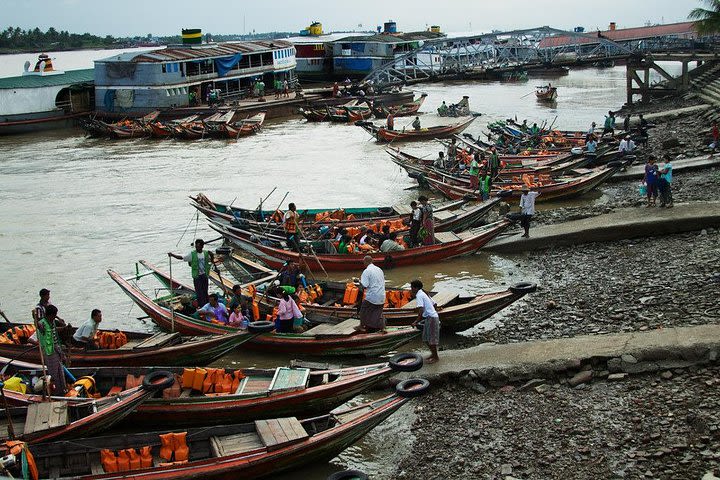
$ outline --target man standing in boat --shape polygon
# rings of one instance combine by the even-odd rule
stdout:
[[[491,187],[493,182],[497,179],[498,175],[499,175],[500,163],[499,155],[495,146],[491,147],[491,151],[489,159],[490,174],[491,180]]]
[[[362,274],[360,279],[360,283],[364,290],[365,294],[359,309],[360,326],[355,329],[364,333],[371,333],[385,330],[386,323],[383,314],[383,309],[386,295],[385,288],[385,279],[383,271],[373,263],[373,258],[369,255],[364,257],[364,261],[365,269]],[[363,298],[359,294],[358,298]]]
[[[195,249],[183,257],[168,251],[168,256],[188,262],[191,268],[191,272],[199,306],[202,306],[208,303],[208,291],[209,285],[207,272],[208,273],[214,261],[214,256],[211,252],[203,250],[205,242],[201,239],[195,239]]]
[[[298,235],[300,227],[299,222],[299,215],[296,210],[296,206],[293,202],[288,205],[288,210],[283,217],[283,224],[286,235],[287,244],[293,251],[300,252],[300,249]]]
[[[33,311],[33,318],[36,322],[45,316],[47,307],[51,306],[50,297],[50,290],[44,288],[40,290],[39,295],[40,299]],[[58,335],[62,343],[69,342],[71,336],[70,333],[70,325],[66,323],[63,319],[57,316],[57,311],[54,320],[54,326],[57,330]]]
[[[44,311],[44,316],[37,321],[38,344],[43,356],[47,372],[51,379],[53,384],[52,395],[57,396],[64,396],[66,392],[66,385],[63,368],[63,363],[67,360],[60,344],[58,333],[55,327],[55,322],[58,310],[54,305],[48,305]]]
[[[386,123],[388,131],[389,130],[394,130],[394,117],[392,113],[389,113],[387,117],[387,123]]]

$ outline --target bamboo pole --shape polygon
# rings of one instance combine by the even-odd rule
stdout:
[[[171,332],[175,333],[174,326],[175,321],[174,310],[172,303],[172,301],[174,298],[173,277],[172,270],[172,257],[173,256],[169,255],[169,266],[170,288],[171,296],[169,305],[171,314]]]

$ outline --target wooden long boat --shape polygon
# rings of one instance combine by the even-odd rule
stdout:
[[[555,101],[558,95],[557,92],[557,87],[545,86],[540,87],[536,87],[536,92],[535,92],[537,100],[541,101],[550,102]]]
[[[476,117],[472,117],[463,122],[449,125],[428,127],[417,130],[390,130],[385,127],[379,127],[369,122],[359,122],[356,123],[377,139],[378,142],[408,141],[433,139],[438,138],[445,138],[462,132],[474,121]]]
[[[8,427],[8,414],[11,418],[15,439],[29,443],[39,443],[86,436],[106,430],[121,421],[140,405],[151,398],[159,389],[148,383],[110,396],[76,402],[69,402],[62,398],[54,398],[50,401],[41,401],[30,403],[26,406],[12,408],[0,415],[0,434],[5,439],[10,437]],[[8,390],[9,394],[17,394]]]
[[[324,324],[317,325],[303,333],[277,333],[273,332],[254,335],[251,340],[244,344],[243,348],[269,353],[278,353],[298,355],[327,356],[367,356],[384,354],[407,343],[420,333],[412,327],[389,327],[385,333],[359,333],[352,328],[359,325],[359,320],[350,319],[340,324],[328,326],[333,330],[327,330],[328,325]],[[110,269],[108,274],[134,302],[161,328],[168,329],[173,325],[175,330],[188,334],[213,334],[228,333],[237,335],[238,328],[218,323],[211,323],[193,316],[186,316],[174,310],[179,307],[174,301],[177,297],[168,296],[156,299],[151,299],[129,281]]]
[[[327,107],[327,115],[326,120],[337,123],[352,123],[365,120],[371,117],[373,113],[370,107],[366,105],[358,105],[350,107],[341,107],[335,108],[331,107]]]
[[[113,123],[109,123],[94,119],[82,123],[83,128],[92,136],[99,137],[104,136],[118,138],[138,138],[150,135],[150,129],[148,124],[156,120],[160,113],[159,111],[154,111],[138,119],[126,119]]]
[[[398,204],[388,207],[364,207],[352,208],[308,209],[298,210],[300,225],[311,224],[315,229],[324,226],[357,227],[382,222],[401,220],[408,217],[411,212],[410,206],[406,204]],[[238,222],[243,224],[262,225],[267,228],[282,227],[281,223],[274,217],[281,216],[281,213],[270,210],[257,210],[246,209],[213,201],[201,193],[195,196],[191,196],[191,205],[210,219],[218,219],[230,223]],[[435,214],[446,215],[452,215],[449,213],[439,213],[462,209],[468,202],[460,200],[440,203],[434,211]],[[318,215],[325,218],[318,219]]]
[[[435,223],[435,232],[460,232],[474,227],[481,224],[483,218],[502,200],[498,198],[468,202],[453,210],[445,210],[434,213]],[[274,242],[286,242],[286,236],[282,224],[247,221],[237,222],[233,220],[226,224],[240,226],[244,231],[249,233],[260,241],[267,240]],[[409,223],[403,221],[409,218],[409,214],[394,220],[382,220],[375,222],[367,222],[359,224],[355,222],[349,223],[339,222],[331,226],[346,228],[351,237],[360,233],[360,227],[367,227],[379,233],[384,225],[389,225],[392,231],[402,237],[409,232]],[[323,236],[317,223],[313,222],[304,229],[304,237],[299,243],[303,244],[320,240]],[[202,207],[197,208],[204,213]]]
[[[423,104],[428,94],[423,93],[419,98],[408,103],[394,106],[385,106],[381,105],[373,107],[372,111],[376,118],[386,118],[391,114],[395,117],[400,117],[414,115],[417,113]]]
[[[294,417],[257,421],[253,423],[187,429],[186,440],[189,459],[185,462],[168,462],[160,457],[161,441],[160,435],[173,431],[179,433],[178,429],[134,434],[116,434],[109,436],[88,438],[29,447],[34,457],[42,478],[73,479],[132,479],[141,480],[214,479],[228,480],[240,478],[249,479],[264,477],[312,463],[326,461],[354,443],[406,403],[408,399],[394,394],[375,401],[347,408],[338,409],[328,414],[299,421]],[[146,468],[105,474],[101,460],[101,451],[115,452],[130,448],[138,451],[149,446],[150,450]],[[112,465],[111,460],[106,458],[107,465]]]
[[[327,120],[328,112],[326,108],[320,109],[316,109],[309,107],[302,107],[297,111],[309,122],[321,122]]]
[[[389,268],[430,263],[473,253],[504,231],[512,222],[505,219],[494,223],[455,234],[451,232],[435,232],[436,241],[434,245],[422,246],[389,253],[369,253],[375,264],[382,268]],[[319,271],[323,268],[327,271],[360,271],[364,269],[363,259],[366,254],[324,254],[325,242],[313,242],[313,248],[317,255],[302,254],[277,246],[254,242],[250,233],[234,226],[219,225],[211,220],[210,226],[221,234],[230,242],[253,255],[272,268],[279,269],[288,261],[304,265],[312,271]]]
[[[151,425],[198,426],[229,424],[283,416],[323,414],[341,405],[355,396],[384,382],[399,371],[417,371],[423,366],[422,357],[417,354],[397,355],[389,362],[343,368],[327,368],[279,367],[270,369],[248,368],[226,368],[208,370],[215,380],[218,371],[233,378],[233,390],[215,394],[216,383],[207,383],[207,392],[192,387],[197,375],[206,378],[208,374],[199,369],[185,369],[177,367],[162,367],[174,375],[176,383],[163,394],[147,399],[133,410],[126,419],[128,424],[141,425],[145,428]],[[70,368],[70,373],[77,378],[91,375],[100,394],[124,388],[131,382],[150,373],[150,368],[102,367],[92,369]],[[40,396],[7,391],[6,396],[10,405],[28,405],[42,401]],[[22,371],[23,376],[31,378],[43,375],[41,369]],[[68,398],[58,397],[53,400],[62,401]]]
[[[176,125],[173,129],[174,136],[181,139],[194,140],[202,139],[213,136],[219,135],[221,126],[230,122],[236,113],[232,110],[225,112],[218,112],[208,117],[203,120]]]
[[[504,290],[473,296],[462,296],[455,292],[442,291],[438,292],[432,291],[428,292],[434,302],[442,323],[443,330],[452,331],[462,331],[472,327],[537,289],[534,283],[520,282]],[[299,302],[310,318],[322,318],[325,322],[336,323],[354,317],[357,313],[356,305],[343,304],[343,299],[346,283],[327,280],[317,282],[323,293],[322,297],[318,298],[313,302]],[[387,305],[382,312],[388,325],[410,325],[418,318],[415,309],[416,303],[412,300],[401,307]],[[233,268],[229,274],[210,272],[209,277],[211,281],[223,290],[230,291],[236,281]],[[280,300],[272,295],[257,294],[255,298],[260,307],[261,313],[270,313]],[[140,261],[165,287],[170,288],[170,276],[149,262]],[[241,270],[247,270],[248,260],[233,251],[227,258],[232,263],[237,263]],[[181,283],[174,279],[172,288],[179,292],[194,295],[193,287]],[[398,289],[388,288],[387,292],[395,292],[401,295],[409,296],[409,289]],[[264,267],[250,262],[260,270]]]
[[[150,128],[152,138],[162,138],[160,139],[171,138],[173,135],[173,127],[175,126],[194,122],[198,119],[198,115],[192,115],[190,116],[165,122],[157,121],[148,123],[148,127]]]
[[[521,282],[504,290],[472,296],[462,296],[454,292],[428,292],[435,303],[444,331],[462,331],[474,326],[510,305],[536,289],[536,284]],[[357,312],[356,306],[342,303],[346,283],[327,281],[317,282],[324,294],[313,302],[301,302],[300,305],[311,318],[321,318],[326,322],[336,323],[355,316]],[[383,313],[388,325],[410,325],[418,318],[414,308],[415,302],[411,301],[401,307],[385,307]],[[210,272],[209,279],[223,290],[230,291],[235,282],[233,275],[224,274],[221,276],[214,272]],[[261,312],[271,312],[280,300],[271,295],[259,294],[254,298],[259,304]],[[170,282],[168,274],[147,263],[143,264],[155,273],[156,278],[169,288]],[[193,292],[193,288],[173,280],[174,288],[180,291]],[[230,261],[246,262],[247,260],[233,252],[229,257]],[[408,289],[389,289],[387,290],[407,295]]]
[[[260,131],[266,116],[266,112],[259,112],[259,113],[244,120],[237,122],[220,124],[219,128],[228,138],[235,139],[239,138],[239,137],[251,135]]]
[[[532,188],[540,193],[536,201],[543,202],[573,198],[584,194],[592,190],[606,181],[620,169],[622,164],[597,168],[591,173],[574,178],[569,178],[546,185],[542,185]],[[478,198],[478,192],[454,182],[450,182],[446,179],[440,180],[428,177],[425,179],[432,190],[441,193],[450,199],[467,198]],[[520,184],[514,184],[503,190],[493,190],[493,194],[504,198],[511,197],[519,198],[522,193]]]
[[[73,366],[141,366],[164,365],[205,365],[252,338],[253,334],[236,332],[232,335],[217,335],[191,338],[181,337],[177,329],[175,333],[158,333],[154,334],[134,332],[125,332],[128,342],[120,348],[88,350],[69,348],[67,352]],[[39,348],[21,344],[0,343],[0,356],[20,359],[31,362],[40,363]],[[24,324],[2,324],[0,328],[1,332]]]

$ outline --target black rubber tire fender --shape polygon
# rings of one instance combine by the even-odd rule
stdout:
[[[512,196],[513,192],[512,190],[501,190],[496,193],[496,195],[497,197],[504,198]]]
[[[266,333],[270,332],[274,330],[275,326],[274,322],[268,321],[255,321],[248,324],[248,331],[251,333]]]
[[[346,470],[334,473],[327,477],[327,480],[368,480],[369,478],[367,474],[358,470]]]
[[[423,365],[423,357],[417,353],[410,352],[406,353],[400,353],[392,357],[388,362],[390,367],[393,371],[404,372],[412,372],[421,369]]]
[[[176,379],[173,373],[166,370],[155,370],[144,376],[142,383],[142,387],[148,390],[158,391],[159,390],[163,390],[170,387],[175,383]]]
[[[227,246],[221,246],[216,249],[216,254],[221,255],[229,255],[232,251],[231,247]]]
[[[397,394],[405,398],[414,398],[422,395],[430,388],[430,383],[428,380],[421,378],[412,378],[404,380],[397,384],[396,389]]]
[[[529,282],[520,282],[511,286],[509,289],[512,293],[517,294],[527,294],[535,292],[537,289],[537,284]]]
[[[391,215],[395,212],[394,211],[392,207],[381,207],[377,208],[377,213],[383,215]]]

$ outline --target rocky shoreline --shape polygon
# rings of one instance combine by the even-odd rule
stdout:
[[[612,376],[609,371],[592,372],[588,366],[583,381],[574,382],[573,377],[537,380],[530,386],[490,384],[479,379],[449,379],[417,403],[412,431],[416,438],[411,451],[387,478],[415,479],[468,478],[507,479],[588,478],[700,478],[710,470],[720,474],[720,423],[715,413],[720,405],[720,366],[673,369],[636,376]],[[710,228],[686,234],[557,248],[506,257],[515,267],[506,273],[508,284],[519,278],[538,282],[539,290],[508,309],[487,330],[464,337],[454,349],[490,342],[500,344],[538,340],[720,323],[720,263],[720,230]],[[686,158],[709,154],[708,127],[697,115],[660,122],[650,132],[648,143],[638,156],[640,163],[650,154],[660,157]],[[532,222],[545,225],[609,213],[618,208],[646,208],[638,192],[639,181],[630,180],[601,186],[602,196],[588,204],[539,211]],[[720,168],[678,173],[673,178],[673,197],[677,203],[716,200],[720,189]],[[691,100],[670,99],[631,109],[633,115],[693,105]]]
[[[415,410],[417,417],[411,429],[416,438],[411,452],[387,478],[414,479],[480,478],[485,479],[537,479],[564,478],[587,479],[688,478],[699,479],[708,472],[720,468],[720,421],[716,414],[720,404],[720,367],[693,367],[636,376],[606,373],[594,379],[590,369],[572,377],[555,380],[536,379],[519,386],[485,387],[482,383],[463,381],[444,385],[418,401]]]

